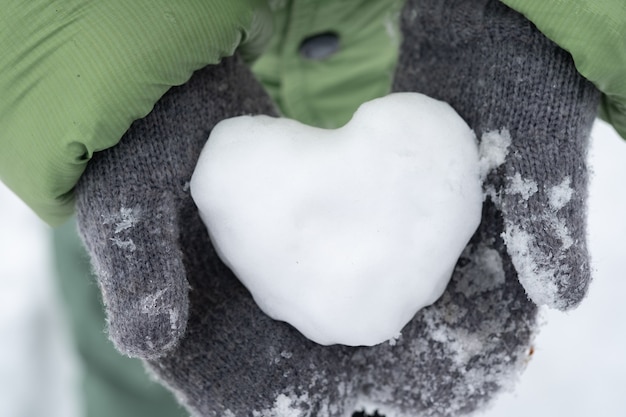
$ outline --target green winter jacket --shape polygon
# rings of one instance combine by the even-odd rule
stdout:
[[[73,211],[73,189],[93,153],[115,145],[133,121],[146,115],[169,87],[184,83],[194,71],[233,53],[239,46],[248,57],[258,55],[263,44],[268,48],[253,67],[255,71],[287,116],[318,126],[335,127],[347,121],[355,107],[362,102],[385,94],[389,88],[400,39],[396,20],[403,0],[190,0],[175,2],[160,0],[108,1],[72,0],[62,2],[38,0],[0,0],[0,178],[40,216],[51,225],[61,224]],[[600,114],[611,122],[622,136],[626,137],[626,5],[623,0],[501,0],[506,4],[524,14],[549,37],[573,55],[578,69],[605,94]],[[298,52],[301,42],[311,35],[330,32],[340,34],[341,52],[323,61],[307,60]]]

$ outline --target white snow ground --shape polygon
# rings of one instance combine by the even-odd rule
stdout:
[[[626,143],[622,141],[609,126],[599,121],[594,128],[592,160],[595,173],[592,181],[590,203],[590,242],[596,274],[588,297],[579,309],[566,314],[550,311],[545,312],[546,323],[535,344],[535,354],[514,393],[503,395],[492,408],[478,417],[588,417],[592,416],[621,417],[626,416],[626,401],[624,397],[626,382],[626,304],[623,299],[626,293],[625,267],[619,260],[624,259],[626,228]],[[82,417],[76,387],[80,370],[74,358],[70,341],[60,315],[58,300],[50,278],[49,230],[12,194],[0,183],[0,417]]]

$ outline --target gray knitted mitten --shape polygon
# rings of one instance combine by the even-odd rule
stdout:
[[[189,283],[186,278],[190,268],[189,259],[201,256],[208,249],[186,239],[191,230],[204,229],[189,193],[189,181],[199,154],[213,126],[222,119],[245,114],[274,114],[273,103],[237,58],[231,58],[218,65],[199,70],[184,86],[172,88],[158,103],[148,116],[134,123],[117,146],[95,154],[76,189],[79,231],[92,260],[107,311],[108,333],[118,350],[130,356],[155,359],[173,348],[185,332],[189,313]]]
[[[564,310],[575,307],[585,295],[590,279],[589,259],[586,242],[587,152],[589,132],[596,114],[599,92],[578,74],[569,55],[540,34],[532,24],[496,0],[422,0],[407,2],[403,20],[405,39],[394,90],[419,91],[450,103],[476,132],[486,157],[482,167],[486,176],[485,191],[504,219],[503,238],[522,285],[534,303]],[[505,157],[497,161],[493,154]]]

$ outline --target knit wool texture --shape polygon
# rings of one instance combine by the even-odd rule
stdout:
[[[189,313],[189,283],[186,277],[190,270],[189,260],[203,257],[208,245],[195,242],[188,234],[199,229],[201,234],[205,232],[189,192],[189,182],[200,152],[214,125],[225,118],[256,113],[275,114],[274,105],[238,58],[232,58],[199,71],[183,86],[173,88],[162,97],[149,115],[133,124],[117,146],[95,154],[77,187],[77,217],[80,235],[91,257],[92,263],[102,294],[107,314],[108,334],[118,350],[128,356],[144,358],[157,358],[174,347],[185,332]]]
[[[273,114],[272,105],[253,78],[236,59],[199,71],[188,83],[167,93],[148,117],[135,123],[118,146],[95,156],[77,190],[80,229],[93,261],[107,311],[109,334],[120,351],[143,358],[150,372],[173,392],[194,416],[290,416],[341,417],[362,409],[391,416],[445,417],[466,415],[486,405],[501,390],[509,387],[530,358],[532,339],[537,327],[537,307],[520,283],[514,257],[524,257],[508,247],[518,229],[534,236],[541,251],[558,255],[553,261],[564,272],[538,282],[558,285],[551,302],[566,306],[576,305],[584,293],[589,275],[584,237],[585,165],[587,139],[597,103],[598,92],[578,75],[568,54],[556,47],[521,16],[495,1],[408,1],[401,16],[404,39],[394,84],[395,91],[418,91],[449,102],[481,137],[495,131],[495,139],[511,137],[506,161],[486,174],[487,200],[484,207],[483,222],[459,260],[446,292],[435,304],[418,312],[395,341],[371,347],[322,346],[311,342],[287,324],[270,319],[260,311],[245,288],[219,260],[185,186],[212,125],[223,118],[248,113]],[[550,221],[555,208],[562,222],[559,235]],[[560,252],[567,234],[575,242]],[[364,309],[378,308],[374,303],[362,305]]]

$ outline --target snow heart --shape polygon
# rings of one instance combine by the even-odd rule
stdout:
[[[472,131],[448,104],[414,93],[398,93],[363,104],[346,126],[335,130],[313,128],[288,119],[263,116],[244,116],[225,120],[216,126],[202,152],[191,181],[191,192],[220,257],[250,291],[260,308],[272,318],[288,322],[310,339],[320,344],[373,345],[395,338],[418,310],[436,301],[444,291],[458,258],[480,222],[482,201],[476,141]]]

